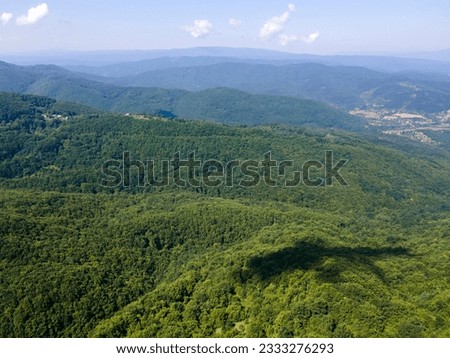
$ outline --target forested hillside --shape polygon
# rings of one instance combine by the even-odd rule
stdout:
[[[127,116],[105,113],[41,97],[3,94],[0,115],[0,337],[294,337],[446,337],[450,336],[449,243],[450,155],[441,149],[377,134],[359,135],[339,131],[270,125],[252,128],[147,116]],[[176,153],[184,160],[193,152],[199,161],[262,161],[269,151],[274,161],[294,161],[283,174],[275,172],[276,185],[242,186],[245,173],[237,171],[233,185],[159,185],[143,179],[138,167],[131,170],[129,185],[105,185],[105,161],[124,161],[124,151],[134,160],[155,160],[158,180],[164,174],[159,162],[173,159]],[[284,185],[307,160],[326,161],[326,151],[332,151],[335,164],[341,159],[349,160],[339,171],[348,185],[342,185],[335,179],[331,185]],[[310,173],[316,178],[323,176],[323,169],[317,168]],[[184,173],[202,179],[204,172]]]
[[[325,128],[338,128],[357,131],[365,128],[366,121],[336,108],[320,102],[298,98],[249,94],[236,89],[214,88],[198,92],[191,92],[177,89],[122,87],[101,81],[112,82],[92,75],[71,72],[56,66],[17,66],[0,62],[0,91],[46,96],[61,101],[75,102],[98,109],[122,113],[132,113],[160,115],[190,119],[203,119],[233,124],[252,125],[271,123],[282,123],[294,125],[306,125]],[[213,87],[224,87],[220,85]]]
[[[227,87],[258,94],[278,95],[317,100],[348,110],[356,108],[380,108],[411,111],[422,113],[436,113],[450,109],[448,104],[450,100],[450,82],[447,74],[434,74],[401,72],[397,73],[381,72],[357,66],[332,66],[316,63],[287,64],[281,65],[251,63],[240,63],[235,59],[224,59],[219,63],[220,58],[204,59],[178,59],[165,59],[166,67],[162,67],[156,59],[148,63],[148,69],[152,65],[157,68],[145,71],[145,62],[112,67],[118,71],[122,68],[137,71],[132,74],[128,73],[118,78],[108,77],[102,80],[123,86],[175,88],[194,91],[220,87]],[[112,73],[105,69],[107,75],[115,77]],[[211,63],[215,59],[217,63]]]

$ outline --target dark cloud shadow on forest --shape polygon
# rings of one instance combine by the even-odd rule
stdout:
[[[358,267],[358,270],[370,271],[378,277],[381,281],[386,282],[386,278],[383,271],[376,265],[375,261],[388,258],[394,256],[413,256],[406,248],[396,247],[380,248],[358,247],[360,248],[341,247],[329,247],[320,241],[313,243],[303,241],[299,241],[295,246],[286,248],[279,251],[260,256],[255,256],[251,258],[249,263],[251,272],[257,275],[263,280],[267,280],[284,272],[288,272],[299,269],[304,270],[314,270],[319,273],[319,278],[327,282],[337,282],[341,281],[341,273],[351,267]],[[322,265],[327,258],[333,258],[338,259],[331,265]]]

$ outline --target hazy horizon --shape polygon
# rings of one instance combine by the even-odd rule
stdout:
[[[296,55],[327,56],[405,56],[417,54],[424,55],[450,51],[450,47],[430,50],[405,52],[386,51],[340,52],[321,53],[303,52],[294,52],[284,48],[276,49],[271,49],[262,47],[240,46],[187,46],[185,47],[150,48],[134,48],[124,49],[120,48],[102,49],[69,49],[64,47],[33,50],[6,51],[0,53],[6,55],[17,55],[38,54],[91,53],[126,52],[157,52],[183,50],[204,49],[220,49],[243,50],[258,50],[276,53],[282,53]]]

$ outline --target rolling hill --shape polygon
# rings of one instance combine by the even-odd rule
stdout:
[[[232,63],[220,63],[204,66],[188,66],[189,60],[185,67],[164,68],[116,79],[115,83],[124,86],[177,88],[193,91],[197,91],[222,86],[260,94],[278,95],[305,98],[322,101],[347,110],[357,108],[370,108],[374,107],[423,113],[435,113],[448,110],[450,101],[450,83],[447,76],[439,75],[419,75],[412,73],[395,74],[378,72],[361,67],[337,66],[328,66],[315,63],[309,63],[279,66],[259,64]]]
[[[135,113],[154,114],[191,119],[206,119],[218,121],[224,123],[238,123],[244,125],[251,125],[269,123],[283,123],[352,130],[362,130],[365,126],[365,121],[325,104],[314,101],[285,97],[262,96],[249,94],[237,90],[220,88],[210,89],[197,93],[174,89],[121,87],[92,80],[92,75],[85,75],[71,72],[55,66],[40,66],[22,67],[0,62],[0,91],[16,92],[47,96],[58,100],[75,102],[103,110],[125,113]]]
[[[278,125],[254,127],[228,126],[209,122],[173,120],[144,116],[137,117],[91,112],[86,108],[29,95],[1,94],[0,132],[0,337],[449,337],[449,238],[450,156],[445,150],[377,134],[363,136],[345,132]],[[136,161],[158,163],[153,173],[158,181],[164,173],[163,160],[172,160],[177,152],[182,160],[192,152],[199,161],[262,161],[268,151],[276,162],[293,161],[282,171],[274,170],[275,185],[240,185],[249,174],[236,167],[233,185],[206,185],[206,171],[172,171],[201,180],[201,184],[140,182],[147,173],[134,161],[128,185],[105,185],[105,164],[123,167],[125,151]],[[315,160],[316,168],[306,169],[315,178],[325,175],[316,162],[324,160],[326,151],[333,152],[334,163],[341,159],[349,160],[340,170],[348,185],[340,185],[335,179],[332,185],[284,185],[308,161]],[[264,165],[253,164],[257,173],[264,174]]]

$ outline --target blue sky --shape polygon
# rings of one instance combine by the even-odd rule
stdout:
[[[146,0],[111,1],[99,0],[48,0],[44,2],[40,0],[0,0],[0,53],[4,53],[56,49],[80,50],[133,49],[156,49],[207,46],[222,46],[264,48],[301,53],[332,54],[336,53],[403,52],[431,51],[450,48],[450,0],[303,0],[299,1],[267,0],[254,1],[236,0],[216,1]]]

